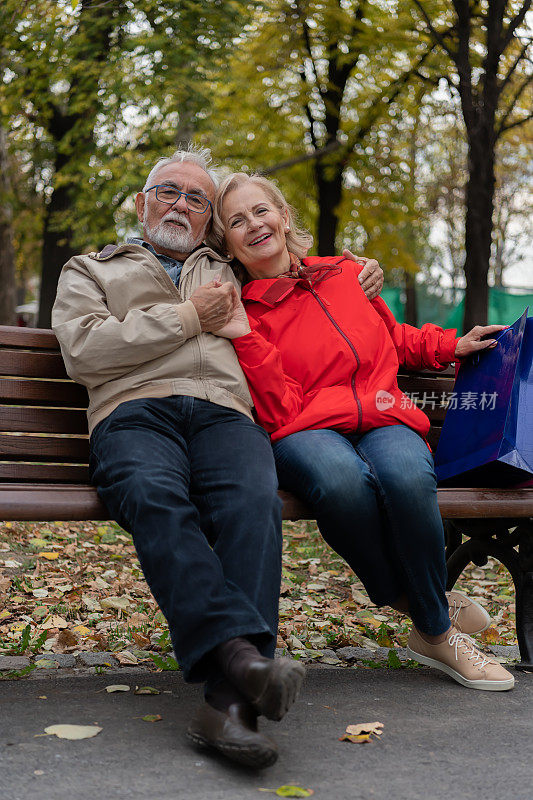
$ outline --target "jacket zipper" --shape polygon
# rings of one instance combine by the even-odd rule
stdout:
[[[362,420],[362,406],[355,387],[355,377],[360,365],[360,360],[356,348],[338,324],[326,307],[322,300],[313,288],[309,280],[309,287],[304,284],[301,287],[308,290],[318,303],[330,321],[338,332],[348,345],[354,356],[357,366],[351,377],[351,386],[354,398],[357,405],[358,413],[358,421],[356,433],[360,431]]]

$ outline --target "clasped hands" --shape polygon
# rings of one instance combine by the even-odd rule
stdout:
[[[250,332],[249,322],[243,305],[234,284],[229,281],[222,283],[218,277],[194,291],[190,298],[197,312],[202,331],[212,333],[224,338],[233,339],[246,334]],[[383,271],[376,260],[353,255],[349,250],[343,250],[343,256],[364,265],[358,277],[361,287],[370,301],[378,296],[383,285]]]

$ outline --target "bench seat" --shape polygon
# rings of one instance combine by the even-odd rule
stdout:
[[[89,483],[88,466],[89,445],[86,413],[88,398],[85,388],[71,381],[66,373],[57,340],[52,331],[0,326],[0,519],[13,521],[106,520],[110,516]],[[503,563],[511,573],[516,591],[516,625],[523,669],[533,669],[533,487],[516,489],[452,487],[448,483],[446,488],[438,488],[438,500],[447,538],[448,589],[452,588],[463,570],[471,562],[483,567],[490,555]],[[423,407],[432,422],[428,440],[433,448],[437,444],[446,410],[443,400],[454,388],[454,370],[442,372],[399,373],[399,387],[413,397],[428,398],[428,407]],[[283,516],[285,520],[313,519],[312,515],[302,502],[287,492],[280,492],[283,502]]]

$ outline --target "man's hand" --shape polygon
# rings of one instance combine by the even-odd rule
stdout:
[[[455,357],[461,359],[471,354],[489,348],[496,347],[497,341],[491,338],[481,341],[482,337],[491,335],[507,328],[509,326],[501,325],[489,325],[487,326],[476,326],[470,331],[458,340],[455,352]]]
[[[196,289],[192,294],[190,298],[197,312],[202,331],[214,333],[230,321],[235,303],[240,302],[234,285],[230,282],[221,283],[216,279]]]
[[[229,322],[221,328],[215,331],[216,335],[224,338],[233,339],[244,335],[250,332],[250,327],[246,312],[239,297],[233,309],[231,318]]]
[[[364,292],[370,301],[379,295],[383,287],[384,279],[384,275],[383,271],[376,260],[354,255],[347,248],[343,252],[343,256],[356,262],[364,266],[358,277],[359,281]]]

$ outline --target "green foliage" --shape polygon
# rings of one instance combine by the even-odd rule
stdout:
[[[180,670],[180,666],[174,657],[168,656],[165,658],[155,653],[149,653],[148,655],[158,668],[164,671],[175,671]]]
[[[18,257],[24,264],[37,262],[43,228],[75,249],[90,250],[116,238],[116,224],[127,228],[133,220],[132,206],[125,201],[139,188],[154,160],[194,134],[196,119],[209,102],[206,86],[216,80],[226,56],[226,46],[246,19],[248,3],[232,0],[205,3],[198,0],[115,0],[105,3],[94,0],[72,3],[68,0],[29,0],[23,3],[5,0],[0,11],[3,39],[0,54],[4,82],[0,83],[0,119],[9,130],[20,209],[33,207],[34,216],[26,215],[29,232],[21,223],[15,234]]]

